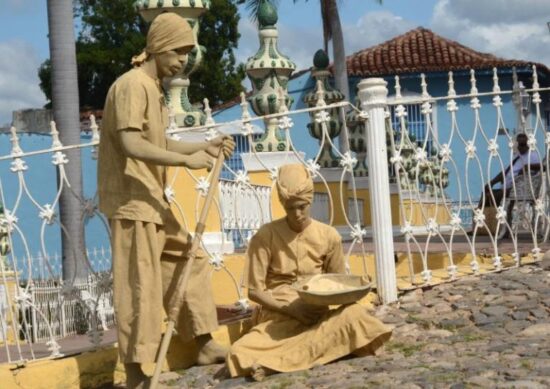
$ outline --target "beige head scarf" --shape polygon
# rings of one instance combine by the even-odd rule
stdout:
[[[283,206],[290,201],[303,200],[311,204],[313,199],[314,186],[313,181],[307,169],[302,164],[288,164],[280,167],[278,172],[277,187],[279,198]]]
[[[132,58],[132,65],[139,66],[147,59],[150,54],[156,54],[183,47],[194,46],[195,42],[194,36],[191,28],[188,22],[177,14],[170,12],[166,12],[158,15],[151,24],[147,36],[145,50],[139,55]]]

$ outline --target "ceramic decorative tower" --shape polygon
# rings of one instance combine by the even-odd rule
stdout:
[[[350,110],[346,116],[346,123],[348,127],[349,133],[350,150],[356,153],[357,164],[354,169],[354,173],[355,177],[368,177],[368,170],[366,162],[367,154],[367,149],[365,139],[366,136],[365,131],[366,122],[356,110]],[[354,106],[360,106],[360,102],[357,98]]]
[[[344,100],[344,95],[339,91],[331,86],[328,78],[332,75],[328,69],[329,63],[329,59],[324,50],[319,50],[315,53],[313,61],[314,67],[312,71],[312,75],[316,81],[316,87],[310,92],[304,96],[303,101],[309,107],[315,107],[321,96],[328,106],[329,105]],[[332,147],[328,140],[323,141],[323,133],[322,124],[316,121],[316,112],[310,112],[311,121],[308,125],[309,133],[323,144],[319,160],[319,164],[324,168],[333,168],[339,166],[339,161],[332,151]],[[328,111],[331,119],[326,123],[327,131],[327,135],[331,140],[335,138],[340,134],[342,127],[342,123],[339,116],[339,108],[333,108]]]
[[[288,57],[280,53],[278,49],[278,31],[275,25],[278,20],[277,10],[267,1],[263,1],[259,7],[258,18],[260,47],[257,53],[248,59],[246,66],[246,71],[253,88],[253,94],[248,100],[257,116],[262,116],[279,112],[282,102],[289,108],[294,100],[288,95],[287,86],[289,78],[296,66]],[[266,132],[255,144],[255,150],[259,152],[264,151],[288,151],[288,145],[279,128],[278,118],[265,120]]]
[[[190,83],[189,77],[200,65],[206,49],[198,44],[199,17],[210,8],[211,0],[137,0],[135,5],[142,16],[147,22],[151,22],[157,15],[163,12],[173,12],[181,16],[187,20],[192,28],[195,36],[196,45],[188,56],[188,62],[180,74],[167,81],[168,85],[167,98],[168,103],[175,117],[176,123],[178,127],[189,127],[201,125],[205,124],[205,116],[201,109],[194,107],[190,102],[188,95],[188,91]]]

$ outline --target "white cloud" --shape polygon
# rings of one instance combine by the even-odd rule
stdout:
[[[10,41],[6,42],[0,42],[0,51],[2,54],[0,57],[0,126],[11,122],[12,115],[12,111],[24,108],[33,108],[42,107],[46,102],[45,97],[39,87],[39,79],[37,74],[37,70],[41,62],[35,52],[31,45],[21,41]]]
[[[355,25],[343,25],[346,51],[348,55],[354,52],[385,41],[416,27],[413,23],[386,11],[369,12],[361,17]],[[323,47],[322,29],[320,25],[315,28],[299,28],[285,25],[280,19],[277,25],[279,33],[279,48],[282,53],[289,56],[297,65],[297,70],[301,70],[312,66],[313,58],[316,51]],[[239,31],[241,35],[239,42],[239,47],[236,53],[237,60],[245,63],[248,58],[257,52],[259,45],[258,31],[256,25],[247,18],[242,18],[239,23]]]
[[[297,66],[297,70],[308,68],[312,65],[314,53],[323,46],[322,39],[322,30],[313,29],[299,28],[288,26],[280,21],[277,25],[279,34],[278,46],[281,53],[289,57]],[[257,26],[248,18],[241,18],[239,25],[239,31],[241,35],[239,42],[239,46],[236,52],[236,57],[238,62],[246,63],[247,59],[258,51],[260,45]]]
[[[348,55],[352,53],[372,46],[393,38],[410,30],[417,27],[414,23],[392,13],[388,11],[378,11],[366,13],[362,16],[355,25],[348,25],[343,27],[345,36],[346,49]]]
[[[456,40],[463,44],[476,50],[493,54],[503,58],[540,62],[550,66],[550,34],[546,24],[550,16],[550,1],[546,0],[441,0],[435,5],[431,26],[434,31],[448,38]]]

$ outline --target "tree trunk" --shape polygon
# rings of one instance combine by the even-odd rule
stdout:
[[[73,17],[73,0],[48,0],[47,4],[48,14],[50,54],[52,69],[52,94],[53,116],[60,134],[60,140],[65,145],[80,144],[79,100]],[[80,201],[83,197],[82,184],[81,159],[79,150],[65,151],[69,161],[65,166],[70,188],[65,184],[59,201],[60,221],[64,228],[61,232],[62,240],[62,271],[64,280],[84,279],[88,272],[85,257],[84,229],[82,213],[82,206]]]
[[[336,0],[325,0],[329,2],[329,10],[328,15],[330,22],[332,37],[333,58],[334,64],[334,72],[335,86],[343,93],[346,101],[350,101],[350,96],[348,78],[346,59],[344,41],[342,27],[340,21],[337,3]],[[342,153],[349,151],[348,133],[341,131],[339,138],[339,148]]]

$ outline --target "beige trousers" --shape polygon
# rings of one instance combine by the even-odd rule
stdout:
[[[123,363],[154,363],[161,338],[161,325],[165,315],[163,307],[175,287],[174,272],[177,265],[186,266],[185,255],[191,247],[191,235],[184,230],[172,215],[163,226],[152,223],[130,220],[110,219],[112,241],[114,305],[117,325],[120,358]],[[199,250],[192,269],[176,329],[183,340],[189,340],[193,337],[215,331],[218,326],[216,310],[211,287],[208,261],[203,251]]]

